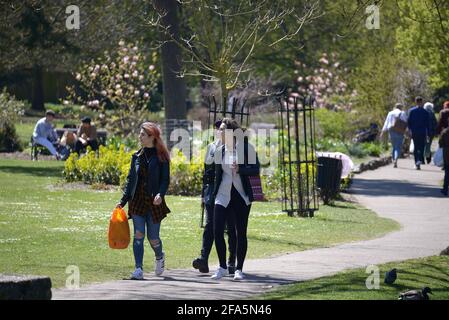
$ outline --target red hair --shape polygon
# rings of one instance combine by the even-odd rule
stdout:
[[[158,125],[156,123],[150,122],[146,122],[141,125],[141,127],[149,136],[153,136],[154,138],[154,145],[156,149],[157,155],[160,161],[165,162],[169,162],[170,160],[170,156],[167,148],[165,144],[161,138],[161,132]]]
[[[445,101],[443,105],[444,110],[445,109],[449,109],[449,101]]]

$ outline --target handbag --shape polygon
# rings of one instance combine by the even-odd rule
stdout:
[[[109,224],[108,237],[109,247],[113,249],[126,249],[130,242],[130,231],[129,227],[128,220],[126,213],[122,208],[115,208],[112,213],[111,218]]]
[[[403,121],[400,117],[402,113],[395,118],[395,121],[391,129],[396,132],[400,134],[404,134],[407,128],[407,122]]]
[[[265,201],[265,198],[263,193],[261,180],[260,175],[254,175],[252,176],[248,176],[248,178],[252,191],[253,197],[253,201]]]
[[[437,149],[438,150],[434,153],[433,160],[434,164],[439,167],[443,167],[444,165],[443,149],[441,147]]]

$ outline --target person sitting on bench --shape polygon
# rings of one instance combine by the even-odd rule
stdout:
[[[59,146],[59,138],[52,124],[55,118],[55,112],[51,110],[46,110],[46,116],[37,121],[36,125],[34,129],[32,137],[33,137],[33,142],[43,146],[47,148],[52,155],[56,157],[57,160],[61,159],[61,156],[57,150]]]
[[[81,153],[79,152],[88,146],[90,146],[94,152],[98,149],[97,132],[96,127],[91,124],[91,120],[88,116],[81,119],[81,125],[78,130],[77,135],[77,140],[75,146],[75,151],[79,154]]]

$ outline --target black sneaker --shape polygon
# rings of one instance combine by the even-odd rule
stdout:
[[[196,258],[198,259],[193,260],[192,265],[195,269],[200,269],[198,270],[202,273],[208,273],[209,271],[208,262],[201,258]]]
[[[426,160],[428,165],[431,161],[431,157],[427,157]]]
[[[227,266],[228,272],[230,275],[236,274],[235,273],[236,268],[235,265],[231,265],[233,264]]]
[[[444,196],[448,196],[448,191],[443,189],[440,189],[440,191]]]

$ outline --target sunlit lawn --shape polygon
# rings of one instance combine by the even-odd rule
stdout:
[[[132,245],[124,250],[113,250],[108,247],[107,232],[110,215],[115,204],[120,198],[120,191],[96,191],[89,188],[63,184],[61,178],[63,162],[49,161],[34,162],[23,160],[10,160],[0,159],[0,262],[0,273],[13,273],[47,275],[51,277],[55,287],[63,286],[67,276],[65,272],[67,266],[76,265],[80,268],[82,284],[126,277],[133,269]],[[338,202],[334,207],[322,206],[314,218],[292,218],[281,212],[279,203],[254,203],[249,222],[249,241],[248,258],[262,257],[376,237],[399,228],[398,224],[391,220],[378,218],[373,212],[350,203]],[[162,223],[161,234],[167,258],[166,268],[190,268],[192,259],[199,255],[201,244],[200,212],[199,197],[167,196],[167,203],[172,212]],[[153,256],[148,244],[144,261],[147,272],[153,269]],[[217,260],[214,249],[210,259],[210,266],[214,268]]]
[[[380,284],[378,289],[367,289],[366,280],[369,275],[364,268],[339,273],[333,276],[325,277],[291,285],[283,286],[274,291],[256,298],[273,300],[274,299],[289,299],[296,300],[305,299],[309,300],[313,299],[326,300],[394,300],[398,299],[399,293],[410,290],[421,289],[427,286],[432,289],[433,294],[429,296],[431,300],[449,300],[449,256],[435,256],[421,259],[413,259],[398,263],[390,263],[378,266],[380,269]],[[383,283],[385,272],[393,268],[397,268],[397,279],[391,286]]]

